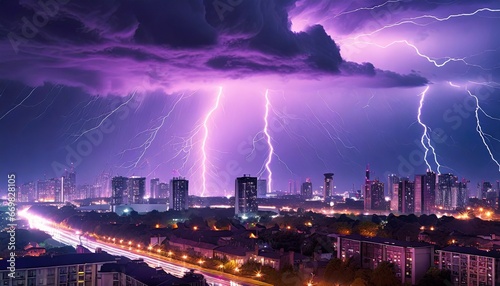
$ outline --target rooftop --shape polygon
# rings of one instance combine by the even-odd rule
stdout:
[[[500,258],[500,252],[498,251],[485,251],[470,247],[449,246],[448,246],[441,250],[442,251],[453,252],[467,254],[481,256],[496,258]]]
[[[423,247],[430,247],[433,245],[426,243],[421,242],[405,241],[397,240],[388,238],[374,237],[366,237],[359,235],[337,235],[340,237],[348,239],[366,242],[370,242],[380,244],[390,245],[402,247],[408,247],[412,248]]]
[[[57,266],[72,265],[95,263],[114,262],[116,261],[115,256],[105,253],[82,253],[80,254],[70,254],[49,256],[27,257],[16,257],[16,268],[20,269],[41,268]],[[5,270],[9,266],[9,262],[5,259],[0,261],[0,269]]]

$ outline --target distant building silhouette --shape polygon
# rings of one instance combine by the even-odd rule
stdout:
[[[334,186],[333,179],[334,173],[325,173],[324,176],[323,196],[324,200],[326,200],[330,199],[333,195],[333,190]]]
[[[128,178],[122,176],[112,177],[112,192],[111,203],[112,211],[116,211],[116,207],[117,205],[128,204]]]
[[[258,213],[257,194],[257,178],[246,174],[242,177],[236,178],[235,183],[235,215],[239,217],[243,217],[244,216],[249,217],[254,216]]]
[[[129,199],[129,203],[134,204],[140,204],[144,203],[145,189],[145,185],[146,177],[131,176],[128,181],[129,185],[128,189]]]
[[[305,182],[301,184],[301,196],[304,198],[309,199],[313,197],[313,192],[312,183],[310,179],[311,178],[307,178]]]
[[[186,210],[188,209],[189,181],[184,178],[180,177],[174,177],[170,182],[169,209],[177,211]]]

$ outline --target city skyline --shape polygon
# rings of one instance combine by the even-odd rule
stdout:
[[[7,136],[0,143],[1,173],[16,173],[20,184],[60,177],[73,165],[78,175],[77,184],[94,184],[101,174],[146,177],[146,194],[152,177],[165,181],[178,176],[188,178],[192,195],[223,196],[234,193],[234,179],[245,173],[267,181],[267,191],[288,190],[292,179],[296,191],[309,177],[315,190],[323,184],[323,174],[333,172],[335,191],[362,190],[365,165],[370,163],[371,179],[385,183],[389,174],[406,177],[423,174],[429,169],[437,173],[449,173],[470,180],[469,189],[485,181],[495,183],[500,177],[498,129],[500,84],[497,62],[500,44],[495,29],[499,23],[500,3],[493,1],[459,1],[436,3],[410,1],[360,1],[348,4],[331,1],[276,1],[244,1],[228,9],[218,9],[206,1],[160,3],[114,2],[104,5],[97,2],[56,4],[42,7],[34,2],[6,3],[0,18],[0,131]],[[95,11],[95,17],[86,17],[86,11]]]

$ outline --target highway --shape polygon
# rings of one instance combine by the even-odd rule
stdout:
[[[161,267],[167,272],[177,277],[181,277],[190,269],[194,269],[205,277],[208,284],[215,286],[228,286],[271,285],[266,283],[243,277],[236,276],[228,273],[220,273],[216,271],[208,269],[201,269],[196,265],[178,261],[153,254],[143,250],[139,251],[131,251],[125,246],[120,246],[97,241],[90,240],[83,236],[77,234],[75,230],[65,229],[39,216],[27,213],[19,214],[29,221],[30,227],[41,230],[48,233],[55,240],[65,244],[70,245],[75,247],[81,243],[85,247],[94,252],[97,247],[108,253],[113,255],[126,257],[132,259],[141,259],[152,267]]]

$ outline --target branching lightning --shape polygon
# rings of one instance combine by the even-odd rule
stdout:
[[[129,165],[124,168],[133,168],[137,167],[139,163],[146,153],[151,145],[155,140],[158,132],[164,125],[166,120],[174,111],[179,103],[186,97],[183,93],[174,103],[172,107],[165,116],[159,118],[160,123],[155,127],[147,130],[141,133],[148,132],[149,134],[145,142],[138,146],[133,148],[122,151],[121,154],[125,153],[125,152],[139,149],[143,149],[142,150],[136,160]]]
[[[85,131],[76,137],[76,139],[72,142],[74,143],[80,139],[83,136],[88,133],[101,127],[101,126],[105,121],[122,107],[126,105],[135,97],[136,91],[134,91],[130,97],[124,102],[114,109],[112,110],[108,113],[106,115],[99,123],[99,124],[92,128]]]
[[[218,109],[221,97],[222,97],[222,87],[219,87],[219,92],[218,92],[214,106],[210,109],[208,113],[207,113],[203,122],[204,134],[201,146],[202,158],[202,190],[201,194],[202,198],[205,195],[206,191],[206,185],[207,159],[207,155],[206,146],[209,134],[209,129],[208,124],[211,117],[214,112]]]
[[[500,12],[500,9],[485,8],[481,8],[472,12],[466,13],[451,14],[445,17],[440,17],[432,15],[423,15],[415,17],[404,18],[397,22],[383,26],[382,27],[371,32],[357,35],[354,37],[348,39],[352,40],[356,40],[360,38],[360,37],[364,37],[371,36],[383,30],[399,26],[406,24],[411,24],[419,26],[426,26],[436,22],[442,22],[447,21],[454,18],[474,16],[475,15],[482,12],[490,12],[495,13]],[[421,23],[420,24],[419,20],[431,20],[427,22]]]
[[[431,143],[431,139],[429,133],[428,134],[429,128],[425,123],[424,124],[421,118],[422,110],[425,99],[426,94],[429,89],[428,85],[423,92],[419,95],[421,96],[418,111],[417,119],[419,123],[424,129],[424,131],[421,137],[421,143],[422,145],[425,150],[424,156],[424,160],[429,170],[433,170],[430,164],[427,159],[428,154],[429,152],[429,148],[430,148],[433,154],[434,160],[437,166],[437,173],[440,174],[440,170],[441,166],[438,161],[435,149]]]
[[[476,130],[479,135],[489,154],[491,159],[495,162],[498,167],[500,172],[500,164],[493,154],[493,153],[489,145],[486,140],[486,137],[490,137],[498,141],[500,141],[499,140],[484,132],[480,121],[479,115],[479,111],[480,111],[488,117],[495,120],[500,120],[497,118],[493,117],[489,115],[481,108],[478,97],[475,95],[466,87],[467,93],[475,100],[476,104],[475,110],[476,124]]]

